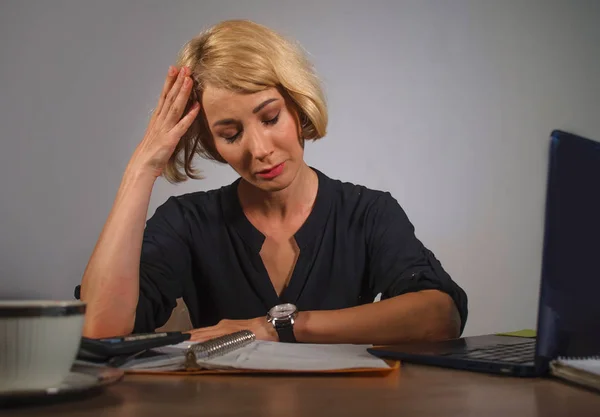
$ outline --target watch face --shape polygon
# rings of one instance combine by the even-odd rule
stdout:
[[[283,304],[275,306],[269,311],[269,313],[274,319],[288,317],[294,313],[296,312],[296,306],[292,304],[288,303],[287,304]]]

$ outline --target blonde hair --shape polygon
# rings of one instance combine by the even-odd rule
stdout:
[[[317,140],[325,136],[328,118],[324,95],[319,81],[310,63],[299,46],[291,42],[269,28],[247,20],[229,20],[220,23],[203,32],[185,44],[178,56],[177,67],[186,66],[190,68],[194,86],[186,112],[195,100],[201,101],[202,94],[207,85],[242,93],[253,93],[272,87],[278,88],[286,100],[290,100],[294,105],[298,114],[301,131],[301,139]],[[183,182],[189,178],[198,179],[202,177],[192,164],[195,155],[225,163],[224,159],[217,152],[204,113],[201,112],[177,145],[162,175],[171,183]]]

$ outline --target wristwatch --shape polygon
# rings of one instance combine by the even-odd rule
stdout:
[[[267,321],[271,323],[278,334],[280,342],[289,343],[295,343],[296,339],[294,333],[293,327],[298,311],[296,305],[289,303],[284,304],[280,304],[273,307],[267,312]]]

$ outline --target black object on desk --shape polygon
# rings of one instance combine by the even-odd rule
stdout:
[[[98,339],[94,339],[82,337],[80,346],[77,358],[85,361],[100,362],[107,362],[113,366],[119,366],[115,362],[119,362],[119,358],[127,358],[133,355],[144,352],[150,349],[176,344],[190,339],[191,335],[189,333],[175,332],[164,332],[160,333],[153,333],[135,334],[127,336]]]

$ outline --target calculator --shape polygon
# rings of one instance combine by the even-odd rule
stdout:
[[[82,337],[78,353],[76,358],[86,361],[101,362],[105,362],[117,357],[124,357],[133,355],[154,348],[180,343],[190,339],[191,335],[189,333],[177,332],[163,332],[159,333],[150,333],[134,334],[126,336],[97,339]]]

